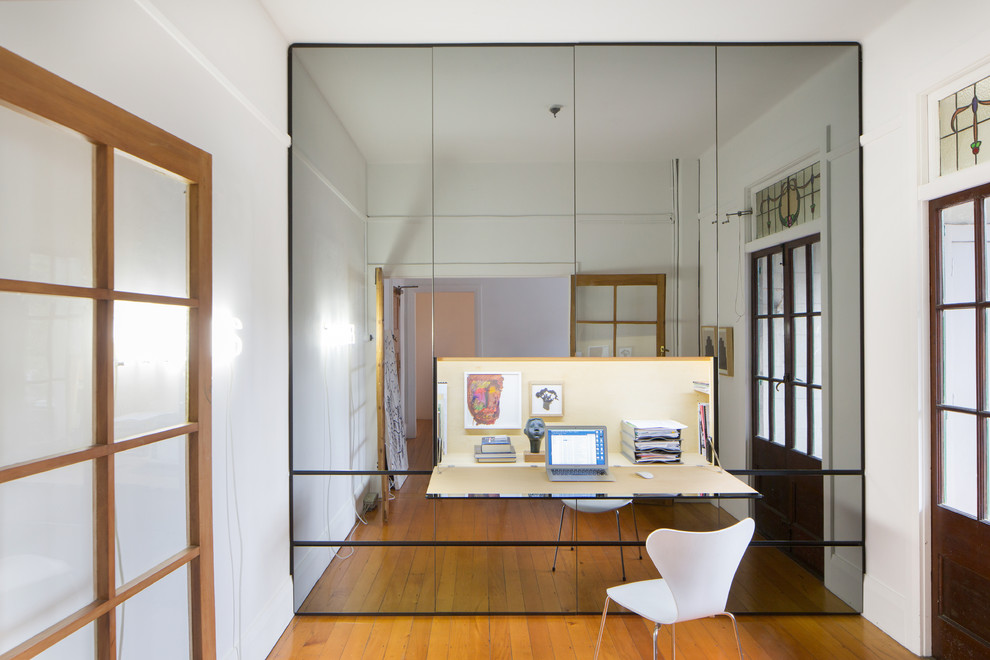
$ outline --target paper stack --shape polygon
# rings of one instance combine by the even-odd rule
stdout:
[[[622,438],[622,451],[629,460],[635,463],[679,463],[681,459],[681,431],[687,426],[674,420],[623,420],[621,424]]]

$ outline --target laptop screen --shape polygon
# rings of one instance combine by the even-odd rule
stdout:
[[[547,465],[576,465],[605,466],[607,458],[606,430],[604,426],[588,426],[584,427],[547,427]]]

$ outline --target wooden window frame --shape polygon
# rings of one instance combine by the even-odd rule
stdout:
[[[87,299],[94,302],[94,424],[92,445],[85,448],[0,467],[0,485],[72,465],[93,465],[93,495],[94,599],[88,605],[1,655],[0,659],[33,657],[88,625],[95,624],[95,658],[117,658],[116,607],[184,566],[188,568],[191,657],[215,658],[216,648],[212,521],[211,448],[211,339],[212,249],[211,227],[212,169],[211,155],[0,47],[0,104],[63,127],[86,138],[94,147],[94,274],[92,287],[67,286],[22,280],[0,279],[0,292]],[[114,153],[119,150],[184,178],[188,182],[189,261],[189,298],[183,298],[115,290],[113,249]],[[113,306],[118,300],[179,306],[189,311],[188,422],[122,440],[114,441]],[[187,436],[187,547],[119,588],[115,582],[115,456],[121,452],[182,436]]]
[[[618,326],[623,325],[651,325],[655,327],[656,347],[656,356],[663,356],[668,352],[665,343],[666,299],[666,274],[578,274],[571,277],[571,304],[570,355],[575,356],[577,348],[577,326],[581,324],[598,325],[611,325],[612,357],[617,357],[618,347]],[[632,321],[619,319],[617,310],[618,288],[624,286],[654,286],[657,290],[657,321]],[[577,318],[577,288],[582,286],[603,286],[612,288],[612,312],[610,321],[591,321]]]

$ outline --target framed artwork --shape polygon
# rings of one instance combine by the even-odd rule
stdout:
[[[611,350],[609,345],[592,345],[588,347],[588,357],[610,357]]]
[[[559,383],[550,384],[544,383],[530,383],[530,417],[558,417],[563,415],[563,386]]]
[[[619,347],[617,351],[617,357],[633,357],[633,347]]]
[[[714,357],[716,348],[716,330],[715,326],[701,326],[700,333],[700,356],[705,357]]]
[[[733,327],[719,327],[717,334],[717,362],[719,374],[725,375],[730,377],[733,376]]]
[[[464,429],[522,429],[521,372],[465,372]]]

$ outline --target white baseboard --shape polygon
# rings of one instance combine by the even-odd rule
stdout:
[[[910,625],[913,620],[908,611],[908,598],[867,574],[864,579],[864,601],[863,616],[900,644],[916,655],[921,655],[921,635],[916,625]]]
[[[245,632],[242,641],[243,648],[239,656],[235,648],[230,648],[223,656],[223,660],[264,660],[270,653],[293,618],[293,583],[290,575],[286,578],[266,605],[245,628]]]

